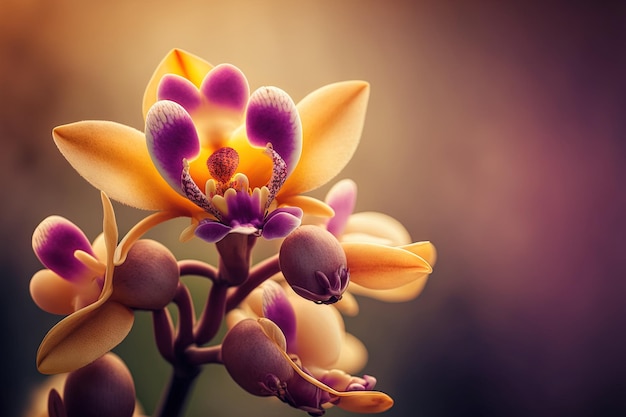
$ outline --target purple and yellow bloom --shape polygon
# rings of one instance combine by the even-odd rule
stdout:
[[[346,294],[358,294],[390,302],[404,302],[415,298],[421,293],[436,261],[436,249],[430,241],[413,242],[406,228],[397,220],[383,213],[377,212],[365,212],[353,213],[356,201],[357,185],[351,180],[343,180],[332,186],[327,195],[325,201],[336,213],[324,226],[339,240],[345,252],[351,275],[351,280]],[[343,312],[355,314],[358,309],[355,299],[349,296],[344,297],[340,306]]]
[[[67,316],[52,328],[42,341],[37,354],[37,366],[40,372],[50,374],[72,371],[90,363],[103,355],[121,342],[129,332],[134,322],[133,309],[161,309],[170,302],[174,295],[179,279],[178,268],[175,258],[166,248],[157,242],[143,240],[137,241],[130,250],[126,262],[116,267],[113,261],[118,235],[114,212],[108,197],[102,192],[102,201],[104,213],[103,232],[91,245],[83,232],[74,224],[61,216],[51,216],[42,221],[33,234],[33,250],[46,268],[35,273],[30,282],[31,295],[36,304],[45,311]]]
[[[313,303],[283,287],[271,279],[254,291],[240,307],[229,314],[227,322],[230,330],[225,339],[222,349],[222,356],[227,369],[235,381],[248,391],[256,395],[274,395],[293,406],[317,415],[323,414],[323,410],[333,405],[355,412],[372,413],[385,411],[393,405],[393,400],[383,392],[372,391],[377,379],[368,375],[360,377],[350,375],[363,367],[367,359],[367,350],[357,338],[346,332],[342,317],[332,305]],[[266,344],[267,357],[260,357],[258,349],[259,339]],[[240,359],[250,356],[250,366],[242,367]],[[266,375],[273,375],[271,387],[267,382]],[[248,328],[249,332],[243,332],[242,328]],[[263,370],[254,369],[259,365]]]
[[[155,224],[179,216],[191,217],[192,225],[180,236],[187,239],[193,233],[205,240],[215,243],[230,233],[263,235],[268,238],[283,237],[300,224],[302,212],[326,216],[332,215],[332,211],[325,203],[301,194],[325,184],[347,164],[355,150],[362,130],[369,91],[368,83],[355,81],[333,84],[314,91],[296,105],[285,92],[275,87],[262,87],[250,94],[247,80],[236,67],[225,64],[213,66],[195,56],[180,50],[172,50],[158,66],[144,93],[143,109],[146,125],[145,134],[130,127],[109,121],[83,121],[55,128],[53,134],[56,144],[74,168],[92,184],[120,202],[142,209],[158,211],[135,226],[121,243],[116,262],[124,258],[128,245]]]

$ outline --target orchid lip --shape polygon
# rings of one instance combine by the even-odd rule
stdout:
[[[49,216],[40,223],[33,234],[32,243],[35,254],[45,266],[66,280],[77,283],[86,281],[94,275],[93,269],[76,257],[75,253],[79,251],[86,254],[93,259],[95,256],[90,243],[84,234],[75,224],[60,216]]]

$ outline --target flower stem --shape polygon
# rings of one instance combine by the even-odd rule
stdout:
[[[274,255],[253,267],[250,272],[248,279],[234,290],[228,297],[226,303],[226,312],[230,311],[243,301],[253,290],[266,280],[280,271],[279,259],[278,255]]]
[[[166,393],[154,414],[154,417],[177,417],[181,416],[185,406],[187,397],[196,378],[200,372],[200,367],[196,366],[188,366],[186,367],[175,367],[168,386],[166,389]]]

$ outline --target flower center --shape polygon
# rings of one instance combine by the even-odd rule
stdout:
[[[247,176],[242,173],[235,173],[239,163],[239,155],[235,149],[228,147],[223,147],[214,152],[207,160],[207,166],[212,178],[207,181],[203,192],[192,179],[189,171],[190,167],[187,159],[183,160],[183,171],[181,177],[181,183],[183,192],[186,197],[207,212],[213,215],[218,221],[227,223],[234,220],[230,218],[237,214],[242,219],[254,219],[262,221],[276,195],[287,178],[287,168],[284,161],[277,152],[273,150],[272,144],[268,143],[263,153],[272,159],[272,175],[267,185],[251,190]]]
[[[220,183],[224,184],[228,184],[230,180],[233,176],[239,164],[239,156],[235,149],[228,147],[223,147],[214,152],[207,160],[207,165],[210,175]]]

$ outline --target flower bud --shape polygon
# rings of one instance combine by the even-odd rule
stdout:
[[[222,343],[222,361],[234,381],[251,394],[259,396],[267,396],[276,395],[282,385],[293,376],[294,370],[282,354],[280,345],[274,340],[268,336],[266,327],[273,325],[275,334],[282,335],[277,327],[269,320],[258,321],[253,319],[245,319],[235,325],[227,334]],[[261,323],[265,324],[265,329]]]
[[[132,375],[122,360],[112,353],[108,353],[90,364],[69,374],[65,384],[63,399],[67,413],[67,417],[132,417],[135,407],[135,390]]]
[[[152,240],[139,240],[133,244],[124,263],[115,267],[113,279],[113,292],[111,299],[134,309],[149,310],[157,310],[166,306],[174,297],[179,281],[179,270],[177,262],[172,253],[164,245]]]
[[[306,225],[299,228],[286,237],[280,249],[279,259],[281,270],[287,281],[296,293],[305,298],[318,303],[331,304],[341,299],[349,281],[349,273],[345,254],[340,244],[332,234],[323,228],[311,225]]]
[[[324,414],[322,404],[329,401],[330,397],[327,393],[303,378],[294,370],[294,366],[298,366],[285,356],[285,338],[279,328],[270,320],[262,318],[258,320],[246,319],[239,322],[228,332],[222,343],[222,361],[232,378],[243,388],[250,393],[259,396],[275,396],[292,407],[307,411],[310,415],[317,416]]]

